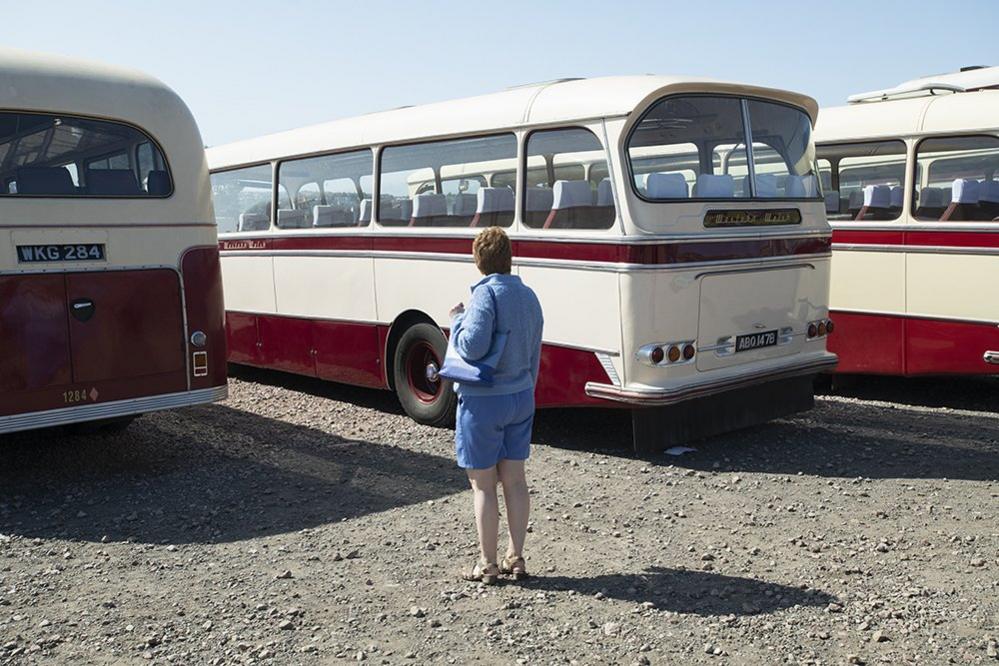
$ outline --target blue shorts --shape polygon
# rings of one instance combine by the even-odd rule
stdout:
[[[496,466],[500,460],[526,460],[529,456],[535,408],[533,388],[512,394],[459,396],[456,421],[455,449],[458,465],[465,469],[486,469]]]

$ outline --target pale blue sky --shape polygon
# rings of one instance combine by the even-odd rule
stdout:
[[[995,0],[955,0],[943,3],[856,1],[809,3],[805,1],[587,1],[414,2],[315,0],[184,0],[113,2],[50,1],[4,3],[4,45],[86,57],[140,68],[164,80],[186,100],[200,124],[205,141],[211,145],[344,116],[494,91],[513,85],[562,77],[645,73],[698,75],[793,89],[812,95],[823,105],[841,104],[850,93],[888,87],[907,79],[975,64],[999,64],[999,3]]]

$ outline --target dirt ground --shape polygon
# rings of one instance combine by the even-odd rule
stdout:
[[[261,372],[241,371],[225,403],[145,416],[120,435],[74,435],[53,431],[0,437],[0,663],[322,664],[343,663],[699,664],[996,663],[999,620],[999,383],[973,380],[867,381],[820,400],[811,413],[696,444],[693,454],[636,458],[628,450],[628,422],[622,412],[541,411],[529,468],[534,516],[526,554],[533,579],[489,588],[458,581],[458,573],[473,562],[476,550],[468,483],[453,463],[452,432],[414,425],[390,395]]]

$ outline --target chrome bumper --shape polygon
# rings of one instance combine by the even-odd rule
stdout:
[[[585,387],[586,394],[591,397],[640,406],[658,406],[675,404],[689,400],[717,394],[736,389],[765,383],[778,380],[820,373],[834,367],[839,360],[834,354],[827,352],[821,357],[804,360],[795,360],[778,365],[772,365],[752,371],[715,379],[710,378],[700,379],[672,387],[624,387],[592,382],[588,382]]]
[[[64,425],[81,422],[122,417],[150,412],[218,401],[226,398],[228,394],[227,386],[221,386],[169,394],[152,396],[30,413],[5,416],[0,417],[0,433],[5,433]]]

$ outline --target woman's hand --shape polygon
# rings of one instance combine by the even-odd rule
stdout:
[[[449,317],[452,319],[461,314],[464,314],[465,308],[463,302],[460,302],[454,306],[449,312]]]

